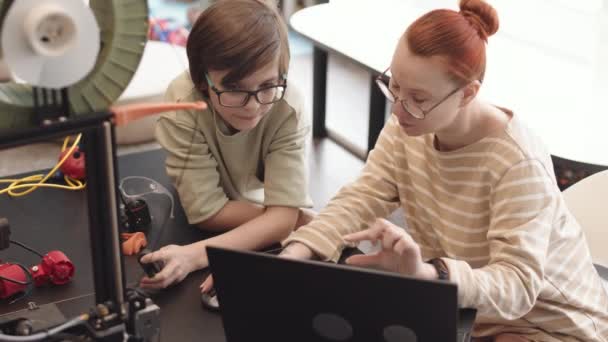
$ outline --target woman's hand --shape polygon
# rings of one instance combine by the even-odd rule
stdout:
[[[419,246],[405,230],[384,219],[377,219],[367,230],[347,235],[343,237],[347,242],[358,243],[365,240],[382,244],[382,249],[376,253],[369,255],[357,255],[349,257],[345,262],[350,265],[380,269],[420,278],[427,279],[437,279],[438,275],[434,267],[427,263],[423,262]]]
[[[204,249],[194,245],[181,246],[173,245],[169,245],[145,256],[140,260],[144,263],[149,263],[159,261],[164,265],[161,272],[157,273],[153,278],[145,277],[141,279],[140,284],[141,288],[158,289],[165,288],[181,281],[191,272],[207,266],[206,257]]]

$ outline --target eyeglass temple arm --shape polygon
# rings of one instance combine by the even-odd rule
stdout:
[[[389,67],[386,69],[380,74],[375,78],[387,82],[390,80],[390,76],[387,74],[390,69],[390,67]]]

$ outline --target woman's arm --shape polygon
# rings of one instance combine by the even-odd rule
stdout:
[[[462,307],[476,307],[480,314],[498,319],[515,320],[529,312],[534,306],[543,287],[548,250],[558,198],[558,190],[551,177],[539,160],[525,160],[510,168],[495,187],[490,199],[490,226],[487,234],[490,258],[486,266],[473,269],[467,262],[447,258],[443,259],[448,267],[450,279],[458,285],[459,303]]]
[[[395,177],[395,167],[393,163],[392,147],[397,127],[392,118],[383,129],[374,148],[371,152],[360,176],[355,182],[342,188],[339,192],[330,202],[309,224],[300,228],[289,237],[283,244],[287,245],[297,243],[294,247],[289,247],[283,255],[298,258],[303,258],[311,254],[302,245],[306,246],[317,256],[324,260],[337,261],[346,243],[342,237],[347,234],[366,229],[377,217],[385,217],[398,207],[399,197]]]

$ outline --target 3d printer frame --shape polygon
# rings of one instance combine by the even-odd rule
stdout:
[[[15,130],[0,130],[0,150],[29,144],[41,141],[82,133],[85,156],[89,227],[93,269],[95,298],[96,304],[109,305],[121,319],[117,320],[114,332],[121,336],[128,316],[125,302],[126,294],[125,289],[124,262],[120,248],[118,214],[119,206],[116,182],[117,177],[116,149],[114,127],[112,120],[113,115],[107,111],[88,115],[71,116],[68,120],[54,122],[50,124]]]

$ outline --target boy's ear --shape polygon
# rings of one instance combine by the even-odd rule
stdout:
[[[209,97],[209,87],[207,83],[203,83],[201,84],[200,84],[196,87],[199,91],[200,92],[207,97]]]

